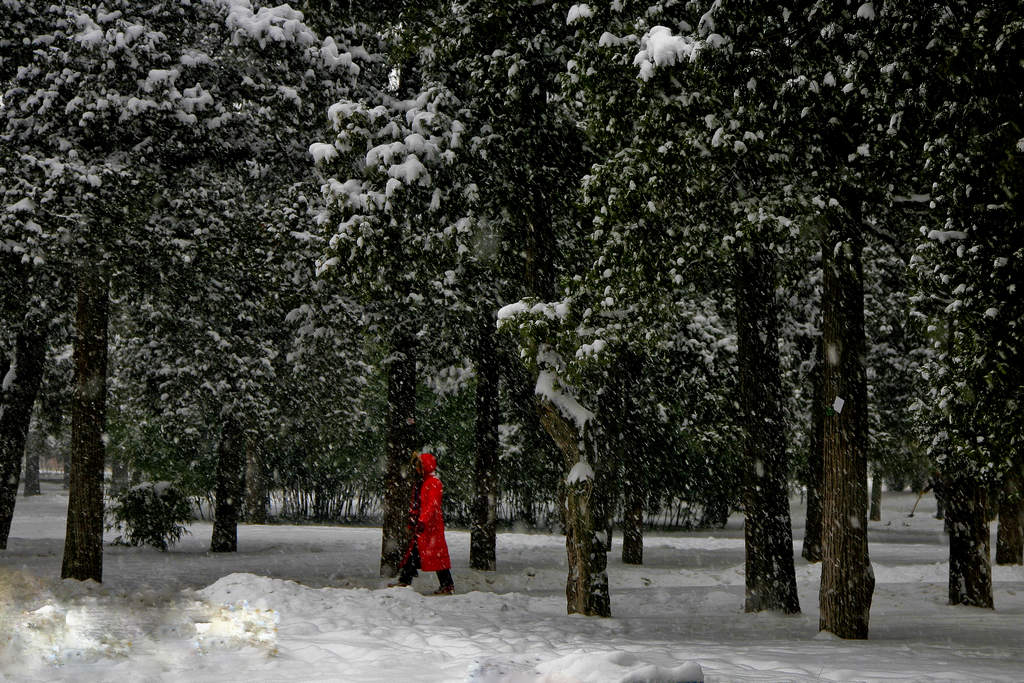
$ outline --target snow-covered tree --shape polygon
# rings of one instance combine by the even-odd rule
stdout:
[[[772,58],[755,62],[749,53],[764,48],[752,38],[716,31],[716,21],[728,21],[725,27],[743,33],[749,13],[720,9],[719,4],[703,15],[696,7],[664,3],[645,8],[617,4],[607,9],[578,5],[569,18],[586,30],[588,42],[570,68],[569,79],[579,84],[596,139],[606,147],[586,189],[588,196],[611,199],[595,219],[594,241],[598,243],[606,300],[642,301],[646,313],[657,318],[679,303],[660,294],[686,284],[705,287],[701,273],[731,273],[714,285],[735,288],[731,303],[738,319],[738,420],[747,433],[748,498],[744,506],[748,516],[748,609],[797,610],[788,517],[787,478],[774,280],[779,248],[795,233],[785,165],[788,143],[758,104],[763,93],[755,86],[763,79],[772,85]]]
[[[127,290],[121,279],[132,283],[160,281],[160,266],[177,259],[188,263],[212,228],[189,214],[191,199],[201,208],[209,198],[203,185],[185,186],[201,166],[215,178],[230,177],[237,188],[247,175],[257,181],[266,170],[259,157],[301,153],[305,146],[289,123],[304,122],[302,96],[349,82],[357,68],[332,39],[319,40],[290,7],[256,8],[246,2],[210,2],[197,3],[26,5],[38,18],[20,38],[42,47],[25,56],[5,94],[5,137],[20,159],[44,168],[46,184],[59,188],[60,211],[50,210],[45,225],[54,225],[56,249],[46,255],[51,264],[78,272],[79,335],[76,347],[79,393],[73,429],[72,488],[64,576],[100,579],[108,289]],[[218,225],[229,226],[235,215],[231,212],[215,214]]]
[[[463,150],[465,125],[460,121],[459,102],[442,86],[429,86],[405,99],[383,91],[364,99],[346,99],[331,105],[328,115],[334,127],[334,137],[314,144],[309,148],[321,168],[324,207],[317,220],[328,243],[317,270],[355,297],[363,307],[366,324],[385,335],[388,360],[389,447],[385,469],[385,512],[381,570],[385,574],[395,574],[404,550],[407,476],[408,456],[417,449],[415,415],[417,346],[428,320],[444,315],[453,303],[458,306],[461,274],[472,250],[477,225],[472,210],[477,191],[456,162]]]
[[[918,309],[929,316],[936,354],[925,368],[931,389],[919,404],[930,430],[929,447],[942,479],[950,531],[950,603],[992,607],[987,490],[1005,472],[1011,485],[1021,468],[1021,433],[1018,419],[1022,381],[1021,300],[1018,289],[1022,280],[1021,202],[1024,137],[1021,100],[1013,94],[1024,80],[1021,64],[1022,11],[1017,3],[997,2],[978,4],[959,2],[931,7],[929,40],[915,74],[921,80],[922,104],[933,117],[927,129],[923,198],[929,207],[914,265],[923,285]],[[1019,497],[1006,510],[1008,517],[1019,517]]]
[[[498,496],[498,376],[504,376],[505,395],[516,397],[506,403],[504,422],[516,425],[527,446],[520,455],[525,469],[547,470],[549,463],[541,462],[554,451],[537,418],[533,376],[520,381],[521,368],[501,368],[507,337],[495,339],[495,312],[504,304],[528,295],[545,301],[555,296],[558,273],[572,257],[569,237],[574,229],[573,192],[584,156],[571,111],[560,92],[559,80],[568,58],[568,30],[561,4],[480,0],[466,0],[452,4],[450,11],[439,13],[422,56],[423,70],[455,93],[469,114],[471,154],[463,160],[479,192],[478,211],[483,220],[471,268],[466,273],[467,303],[473,310],[474,363],[477,375],[476,495],[470,565],[482,569],[495,568],[495,515]]]

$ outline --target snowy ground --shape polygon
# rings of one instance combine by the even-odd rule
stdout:
[[[411,589],[387,588],[377,575],[380,529],[281,525],[240,527],[238,554],[208,554],[211,525],[200,522],[171,552],[107,546],[102,585],[59,580],[67,497],[53,484],[39,498],[19,498],[8,549],[0,552],[0,680],[137,681],[376,681],[571,682],[704,680],[709,681],[1024,681],[1024,568],[994,568],[996,611],[946,605],[947,550],[931,497],[923,498],[913,519],[907,516],[915,497],[909,493],[886,496],[883,522],[871,523],[871,553],[877,579],[869,642],[846,642],[817,634],[819,568],[796,558],[802,615],[743,614],[743,545],[739,518],[714,534],[685,533],[651,534],[645,540],[645,566],[623,566],[616,548],[609,560],[614,618],[602,619],[565,616],[565,555],[563,538],[544,534],[500,533],[497,573],[468,570],[468,533],[448,531],[458,595],[434,598],[435,575],[421,576]],[[798,538],[804,510],[794,503]]]

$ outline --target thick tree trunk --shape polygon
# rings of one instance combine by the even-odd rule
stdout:
[[[1024,496],[1021,463],[1014,461],[1005,476],[999,502],[999,517],[997,530],[996,561],[997,565],[1017,565],[1024,564]]]
[[[257,524],[265,524],[267,520],[268,496],[267,484],[262,465],[261,452],[252,439],[247,439],[246,444],[245,492],[245,518],[248,523]]]
[[[870,510],[869,519],[872,521],[881,521],[882,483],[882,476],[876,471],[872,478],[870,494]]]
[[[495,317],[488,312],[480,316],[477,343],[477,364],[475,451],[475,496],[473,505],[470,547],[470,565],[473,569],[492,571],[496,570],[496,528],[498,493],[498,467],[499,415],[498,389],[499,377],[498,357],[495,341]]]
[[[755,242],[749,248],[736,251],[736,292],[740,406],[744,429],[744,452],[747,476],[745,491],[746,611],[778,610],[784,613],[800,612],[796,583],[787,481],[788,472],[783,417],[783,404],[778,346],[778,331],[774,259],[772,253]]]
[[[802,549],[802,557],[812,563],[819,562],[823,559],[822,544],[822,495],[824,480],[823,442],[825,413],[824,398],[824,362],[823,343],[819,337],[816,354],[815,366],[811,374],[812,390],[811,421],[809,439],[807,478],[807,501],[805,531]]]
[[[568,575],[566,587],[567,609],[568,614],[578,613],[589,616],[611,616],[610,597],[607,570],[607,546],[601,537],[606,530],[608,506],[601,488],[607,486],[607,477],[586,460],[578,444],[589,441],[549,403],[541,402],[539,406],[541,423],[562,452],[570,478],[565,487],[566,542],[568,565]]]
[[[388,368],[388,441],[384,477],[382,534],[380,575],[386,577],[397,577],[400,564],[410,540],[410,531],[407,527],[409,503],[414,480],[410,466],[411,455],[416,449],[417,430],[415,421],[416,405],[416,355],[415,340],[411,335],[399,333],[392,344],[392,358]]]
[[[102,581],[105,449],[104,445],[109,303],[109,279],[104,269],[89,265],[81,269],[77,286],[76,335],[74,349],[75,382],[72,410],[72,429],[67,527],[61,574],[62,578]]]
[[[214,552],[237,552],[237,529],[245,496],[246,439],[245,430],[232,417],[228,417],[224,422],[218,448],[218,457],[216,471],[215,507],[210,550]]]
[[[989,529],[987,515],[987,489],[969,477],[946,477],[944,489],[946,496],[949,531],[949,601],[951,605],[962,605],[989,608],[993,608]]]
[[[823,291],[824,395],[827,412],[824,425],[823,560],[820,594],[820,629],[848,639],[867,639],[874,578],[869,556],[867,537],[867,456],[868,418],[866,373],[864,366],[865,342],[862,247],[856,220],[830,225],[823,243],[824,286]]]
[[[22,458],[25,453],[32,411],[41,384],[45,354],[43,346],[44,336],[20,330],[16,336],[13,356],[10,361],[0,358],[0,386],[7,385],[7,390],[0,389],[0,549],[6,549],[17,496],[17,490],[21,476]],[[38,462],[37,458],[35,484],[38,490]],[[30,485],[26,479],[26,492]]]

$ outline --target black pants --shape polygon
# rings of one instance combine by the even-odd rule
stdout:
[[[413,578],[418,575],[418,569],[421,565],[419,553],[418,549],[418,545],[414,543],[408,559],[401,568],[398,581],[402,584],[411,584]],[[439,582],[440,588],[450,587],[454,587],[454,582],[449,568],[436,571]]]

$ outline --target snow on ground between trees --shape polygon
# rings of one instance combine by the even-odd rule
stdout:
[[[210,523],[196,522],[181,543],[165,554],[149,548],[105,547],[105,584],[58,580],[67,494],[50,484],[41,497],[19,499],[8,550],[0,553],[0,680],[383,681],[563,682],[660,681],[835,681],[1012,681],[1024,670],[1024,648],[1018,636],[1024,609],[1024,568],[994,567],[996,611],[946,606],[946,547],[930,496],[922,500],[913,518],[907,517],[915,495],[888,494],[882,522],[871,522],[871,552],[877,579],[869,642],[847,642],[818,636],[817,589],[821,570],[796,559],[802,615],[743,614],[743,547],[741,519],[733,517],[726,529],[700,533],[651,533],[645,540],[645,566],[624,566],[618,559],[618,542],[609,563],[614,618],[602,619],[565,615],[565,550],[563,537],[540,533],[499,533],[497,573],[468,570],[468,533],[448,530],[458,595],[434,598],[435,575],[420,575],[411,589],[387,588],[378,574],[379,528],[273,525],[239,527],[239,553],[209,554]],[[803,509],[793,501],[799,539]]]

